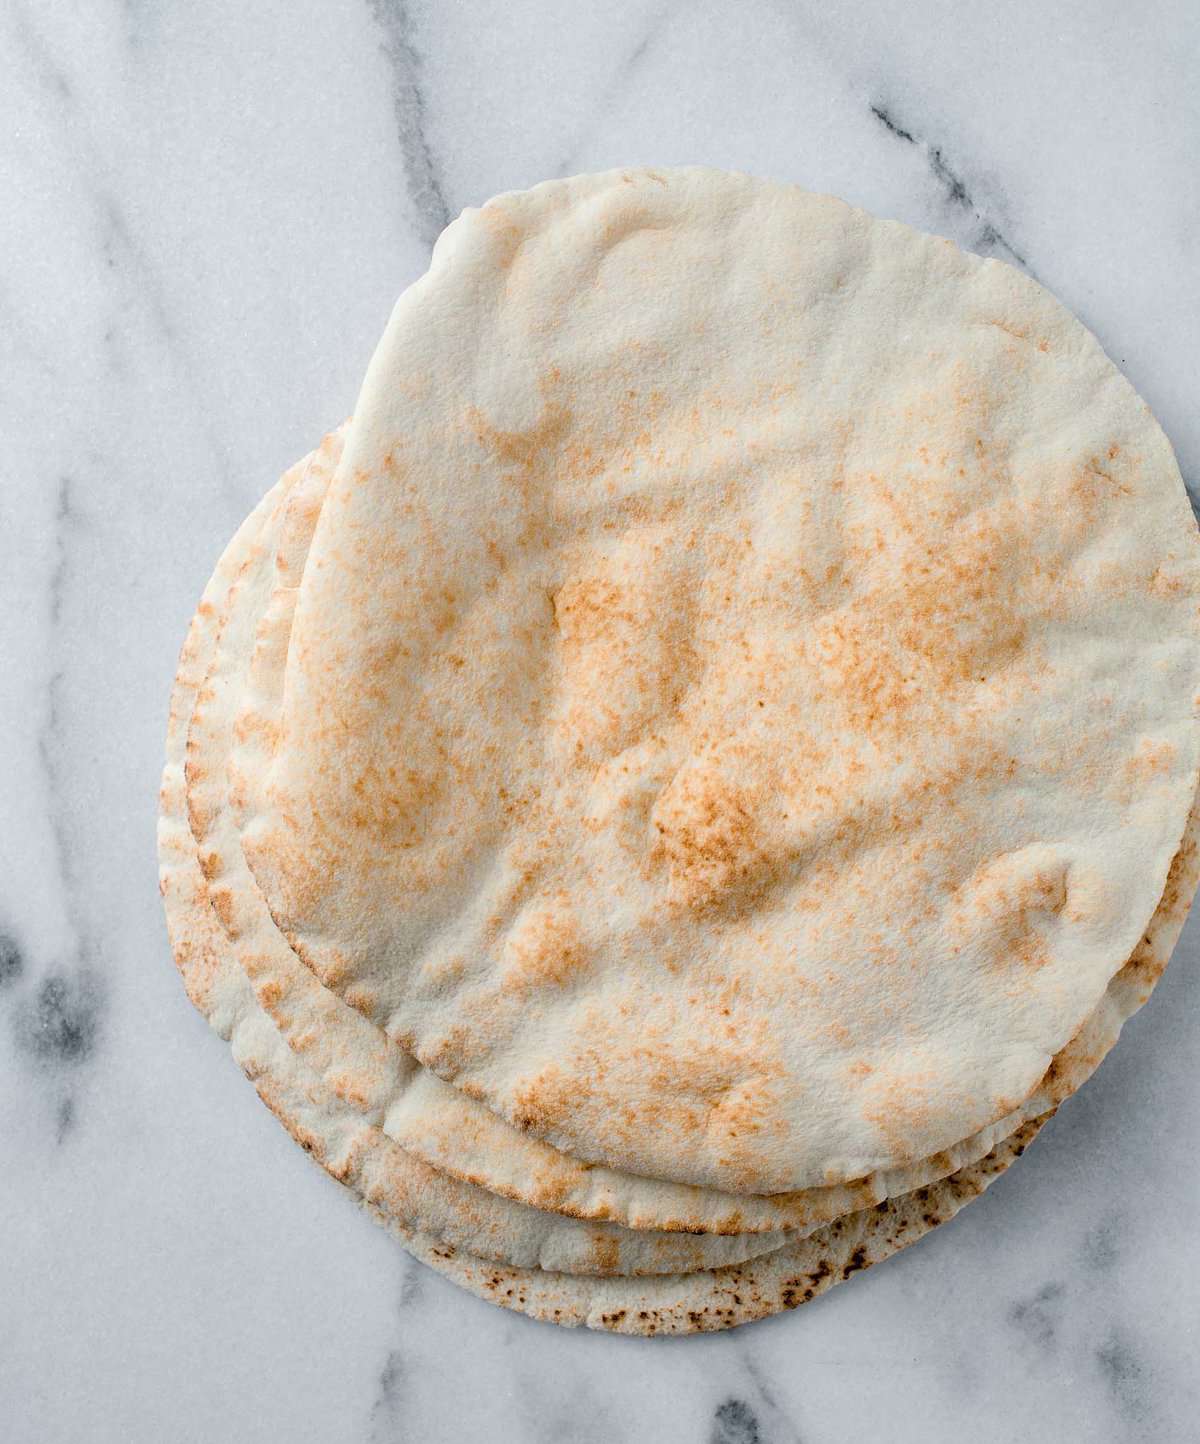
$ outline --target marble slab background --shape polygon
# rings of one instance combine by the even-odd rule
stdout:
[[[1200,1436],[1200,927],[1190,924],[1166,981],[1114,1055],[1015,1171],[951,1226],[811,1308],[725,1336],[645,1343],[555,1330],[489,1309],[414,1265],[290,1144],[186,1001],[170,966],[155,884],[154,815],[167,690],[188,615],[225,538],[277,473],[345,415],[394,296],[423,269],[434,234],[462,206],[554,174],[634,162],[706,162],[792,178],[1026,266],[1086,320],[1163,420],[1188,478],[1200,482],[1200,13],[1194,0],[1052,4],[616,0],[602,5],[381,0],[0,0],[0,1265],[0,1437],[25,1444],[77,1441],[664,1441],[668,1444],[825,1444],[863,1436],[889,1440],[1191,1441]]]

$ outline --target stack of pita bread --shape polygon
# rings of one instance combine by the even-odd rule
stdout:
[[[982,1192],[1096,1067],[1165,967],[1197,883],[1200,540],[1169,443],[1093,337],[1046,292],[1015,269],[797,188],[711,170],[624,171],[551,182],[467,212],[441,236],[427,274],[398,301],[350,421],[283,477],[229,543],[192,622],[172,695],[160,823],[161,880],[174,954],[189,994],[291,1135],[418,1258],[476,1294],[541,1319],[638,1334],[721,1329],[797,1305],[914,1241]]]

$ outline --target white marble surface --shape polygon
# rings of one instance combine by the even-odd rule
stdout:
[[[810,1308],[720,1337],[644,1342],[560,1331],[479,1304],[405,1259],[287,1140],[186,1001],[170,963],[155,885],[154,814],[167,689],[188,614],[224,539],[273,477],[345,414],[394,295],[422,270],[435,231],[462,206],[552,174],[630,162],[710,162],[795,179],[1026,265],[1093,327],[1161,417],[1188,477],[1200,481],[1200,14],[1194,0],[1057,4],[715,2],[708,3],[416,0],[0,0],[0,797],[0,1437],[25,1444],[77,1441],[664,1441],[668,1444],[815,1444],[845,1440],[1191,1441],[1200,1435],[1200,1081],[1200,925],[1191,924],[1161,989],[1096,1078],[1014,1171],[951,1226]]]

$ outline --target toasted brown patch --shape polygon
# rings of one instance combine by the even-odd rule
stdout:
[[[561,987],[579,978],[588,968],[589,956],[577,919],[565,892],[525,907],[507,934],[501,957],[500,985],[503,989],[521,992],[550,987]]]

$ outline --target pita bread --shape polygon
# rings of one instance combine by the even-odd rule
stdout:
[[[1159,427],[1086,330],[1043,290],[1010,268],[788,186],[692,169],[575,178],[496,200],[446,230],[427,276],[401,298],[370,369],[297,596],[273,751],[244,817],[243,848],[277,923],[319,979],[421,1062],[525,1131],[589,1162],[744,1194],[843,1184],[935,1154],[1014,1115],[1097,1009],[1157,907],[1197,789],[1200,547],[1177,467]]]
[[[425,1071],[369,1023],[319,986],[276,932],[241,858],[225,806],[223,758],[229,746],[229,710],[243,683],[239,670],[209,678],[207,705],[196,707],[189,739],[189,807],[209,885],[237,956],[253,983],[261,1007],[337,1096],[359,1107],[365,1116],[413,1155],[457,1177],[539,1208],[643,1228],[732,1233],[772,1227],[808,1231],[824,1222],[925,1185],[979,1159],[1026,1119],[1051,1110],[1082,1082],[1115,1040],[1120,1024],[1147,994],[1147,974],[1138,956],[1114,979],[1100,1008],[1016,1116],[932,1159],[848,1186],[766,1197],[729,1195],[590,1167],[515,1130],[477,1103]],[[257,686],[268,693],[286,655],[287,622],[330,471],[337,465],[340,437],[325,441],[304,485],[288,501],[267,624],[259,650]],[[1165,961],[1187,908],[1195,873],[1193,826],[1154,925],[1171,933],[1155,953]]]

